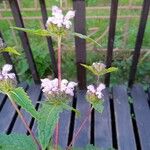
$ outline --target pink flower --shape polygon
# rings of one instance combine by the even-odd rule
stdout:
[[[57,25],[57,27],[61,28],[59,27],[64,27],[68,29],[70,28],[72,24],[70,20],[72,18],[75,16],[75,11],[71,11],[71,10],[67,12],[68,13],[64,16],[62,13],[62,10],[56,6],[53,6],[52,9],[52,17],[49,17],[46,23],[47,28],[51,23]]]
[[[13,73],[9,73],[12,69],[12,65],[8,64],[5,64],[2,69],[2,71],[0,71],[0,80],[5,79],[15,79],[15,74]]]
[[[75,11],[70,11],[72,10],[68,11],[64,18],[64,20],[68,20],[74,17],[75,15]]]
[[[89,85],[87,88],[89,92],[95,93],[96,91],[94,86],[93,85]]]

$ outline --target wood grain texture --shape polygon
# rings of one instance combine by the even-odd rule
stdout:
[[[95,112],[95,145],[100,148],[107,149],[112,147],[112,135],[111,122],[110,105],[109,93],[108,89],[104,89],[106,90],[103,90],[104,106],[104,110],[102,114],[101,114],[97,112]]]
[[[115,118],[116,124],[118,147],[119,150],[136,150],[136,145],[134,135],[132,123],[130,112],[130,108],[128,100],[127,88],[125,86],[121,85],[119,86],[117,86],[113,87],[113,100],[114,104]]]
[[[81,124],[84,120],[88,113],[90,109],[90,106],[88,102],[86,101],[85,96],[86,91],[84,90],[81,90],[77,91],[77,105],[76,109],[80,111],[81,115],[81,116],[77,118],[77,116],[75,120],[74,134],[75,134],[81,125]],[[90,143],[90,115],[89,118],[82,129],[75,141],[74,145],[73,143],[74,147],[86,147],[84,146]]]
[[[140,142],[142,150],[149,150],[150,148],[150,127],[149,129],[150,125],[150,108],[149,108],[146,94],[142,87],[143,86],[136,84],[138,85],[133,85],[133,87],[131,93],[131,94],[133,98],[133,104],[135,115],[136,123],[138,128],[138,132],[140,140]]]

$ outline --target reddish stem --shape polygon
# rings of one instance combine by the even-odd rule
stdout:
[[[58,39],[58,51],[57,58],[58,56],[57,61],[58,75],[58,89],[61,89],[61,81],[62,77],[61,66],[61,36],[59,36]],[[55,150],[58,150],[59,138],[59,119],[58,122],[56,126],[55,133]]]
[[[79,134],[83,128],[85,124],[89,118],[91,114],[93,107],[91,107],[86,116],[80,127],[79,127],[74,135],[72,140],[69,145],[67,149],[69,150],[73,144],[74,142],[75,144],[75,141],[77,138]]]
[[[42,150],[40,143],[39,143],[31,129],[29,127],[27,123],[27,122],[22,114],[13,100],[11,100],[11,102],[13,106],[17,112],[23,123],[30,134],[33,140],[36,144],[38,148],[38,150]]]

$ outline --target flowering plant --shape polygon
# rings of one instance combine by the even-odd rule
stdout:
[[[60,113],[66,110],[72,110],[79,115],[79,111],[68,105],[74,95],[74,91],[77,83],[73,81],[69,81],[66,79],[62,79],[61,64],[61,45],[62,37],[69,32],[72,24],[70,20],[72,18],[75,16],[75,11],[68,11],[64,17],[61,9],[56,6],[52,6],[52,17],[49,17],[46,23],[46,29],[41,29],[35,30],[13,27],[15,29],[20,30],[38,35],[45,36],[52,36],[57,37],[58,48],[57,59],[58,78],[52,79],[46,78],[41,80],[41,87],[45,97],[45,101],[41,103],[41,107],[40,107],[39,111],[36,110],[30,99],[25,91],[21,87],[17,87],[16,84],[15,73],[10,73],[12,66],[8,64],[4,65],[0,73],[0,91],[8,96],[12,104],[18,113],[20,117],[26,128],[30,134],[30,136],[13,134],[9,135],[5,135],[1,134],[0,137],[0,149],[5,150],[10,149],[11,144],[11,150],[44,150],[48,149],[52,150],[52,149],[56,150],[61,149],[58,145],[59,145],[58,137],[59,127],[59,119]],[[96,75],[97,79],[97,85],[89,85],[87,88],[87,92],[86,96],[87,100],[92,106],[90,110],[94,109],[93,108],[99,112],[103,112],[103,97],[102,90],[105,89],[105,85],[99,82],[99,76],[109,72],[115,71],[117,68],[110,68],[106,69],[104,64],[100,63],[93,63],[92,67],[84,64],[80,64],[91,71]],[[38,125],[37,130],[38,128],[38,134],[37,138],[29,127],[24,117],[18,108],[16,103],[28,112],[30,113],[30,115],[36,119]],[[67,149],[67,150],[74,149],[76,148],[72,148],[72,144],[76,139],[79,132],[85,123],[89,116],[87,116],[74,136]],[[89,37],[78,33],[74,33],[71,35],[75,35],[85,39],[89,39],[96,43],[96,42]],[[97,150],[97,148],[92,145],[88,145],[84,150]],[[53,142],[52,141],[53,134],[55,134],[54,144],[49,144]]]

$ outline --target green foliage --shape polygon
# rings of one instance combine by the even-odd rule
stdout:
[[[16,88],[9,92],[8,95],[10,98],[10,99],[14,101],[24,109],[32,115],[30,116],[32,116],[37,119],[39,118],[39,117],[38,113],[34,107],[34,106],[31,101],[27,94],[24,90],[23,88],[19,87],[20,88]]]
[[[73,32],[74,33],[71,32],[70,34],[78,37],[82,39],[84,39],[88,41],[92,42],[100,47],[102,47],[100,44],[90,37],[82,34]]]
[[[95,75],[97,76],[101,76],[107,73],[110,73],[118,70],[118,68],[114,67],[109,67],[111,68],[104,69],[100,71],[97,71],[93,66],[89,66],[84,64],[81,64],[81,65],[90,71]]]
[[[43,103],[41,108],[39,112],[40,118],[38,121],[38,137],[43,149],[47,149],[46,148],[48,145],[50,141],[51,136],[52,137],[54,130],[59,118],[59,114],[63,111],[63,109],[61,105],[51,105],[47,103]]]
[[[5,52],[14,53],[12,54],[20,55],[20,53],[16,52],[18,51],[14,49],[16,48],[11,47],[7,47],[5,48],[1,50],[0,49],[0,53]]]
[[[10,28],[22,31],[33,34],[40,36],[50,36],[53,34],[49,31],[44,29],[29,29],[16,27],[12,27]]]
[[[99,100],[95,102],[91,102],[93,108],[100,113],[102,113],[104,109],[103,101],[101,100]]]
[[[19,134],[12,134],[8,135],[4,134],[0,134],[0,150],[37,150],[35,143],[33,141],[30,136],[23,135]]]

